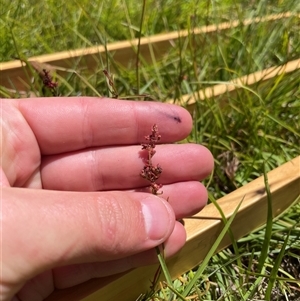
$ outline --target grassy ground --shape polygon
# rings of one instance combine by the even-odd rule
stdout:
[[[15,1],[1,0],[0,29],[0,57],[2,62],[21,55],[26,57],[76,48],[185,28],[191,30],[198,26],[289,11],[300,13],[300,4],[295,0],[266,1],[262,0],[244,1],[181,1],[177,0],[159,1],[146,1],[144,18],[141,18],[144,3],[131,0],[93,1],[89,0],[57,2],[49,0],[34,1],[24,0]],[[241,89],[234,97],[228,96],[226,106],[222,105],[223,101],[218,97],[197,102],[194,118],[194,129],[187,141],[205,144],[214,154],[216,167],[208,188],[211,200],[217,199],[263,174],[264,168],[268,171],[299,155],[300,149],[299,142],[300,70],[282,77],[277,77],[265,84],[259,83],[250,89]],[[281,64],[300,57],[299,18],[291,17],[276,22],[242,26],[225,33],[220,32],[216,40],[194,40],[188,39],[179,41],[163,59],[152,64],[141,63],[138,70],[115,66],[115,86],[121,96],[145,93],[156,99],[163,101],[170,98],[176,103],[184,93],[193,93],[197,97],[195,91],[219,81],[226,82],[234,78],[272,66]],[[197,276],[197,283],[183,300],[263,300],[300,300],[300,248],[300,205],[297,203],[272,224],[269,246],[264,245],[265,227],[239,240],[236,248],[228,248],[212,257],[199,276],[195,271],[190,271],[174,282],[174,286],[181,294],[192,279]],[[83,72],[86,82],[70,75],[66,82],[60,82],[59,93],[63,95],[95,95],[93,87],[103,95],[110,95],[102,69],[109,68],[114,63],[112,59],[105,63],[99,62],[99,70],[90,76]],[[171,294],[169,289],[163,289],[147,300],[180,300],[179,292]],[[267,257],[259,264],[259,258],[268,247]]]

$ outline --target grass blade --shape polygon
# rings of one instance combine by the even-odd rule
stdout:
[[[271,293],[274,286],[280,265],[285,254],[286,247],[289,240],[290,232],[291,231],[289,231],[278,255],[275,261],[275,263],[270,274],[270,276],[268,284],[266,291],[265,297],[267,301],[271,301],[271,297],[272,297]]]
[[[186,297],[195,284],[196,282],[201,276],[209,261],[216,251],[218,246],[223,238],[227,232],[237,213],[243,201],[243,198],[240,203],[238,205],[233,213],[233,214],[225,225],[223,229],[216,240],[212,246],[210,250],[199,267],[193,278],[189,283],[182,294],[185,298]]]
[[[267,174],[266,169],[264,163],[264,179],[265,187],[267,195],[268,210],[267,211],[267,221],[264,239],[261,253],[259,258],[258,271],[262,271],[263,266],[266,259],[268,255],[271,237],[272,235],[273,218],[272,201],[272,196],[270,191],[270,187],[269,187]]]

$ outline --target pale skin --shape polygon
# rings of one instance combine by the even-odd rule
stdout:
[[[209,151],[201,145],[191,144],[173,144],[187,137],[193,127],[190,114],[181,107],[157,102],[142,102],[82,97],[74,98],[59,97],[15,100],[1,99],[1,241],[1,269],[0,300],[40,301],[49,296],[54,289],[70,287],[96,277],[105,277],[158,261],[154,248],[164,243],[165,256],[170,257],[183,247],[186,237],[184,226],[176,220],[195,214],[205,206],[207,199],[207,191],[200,181],[209,175],[213,167],[213,159]],[[153,124],[158,124],[162,145],[157,146],[153,162],[164,168],[159,182],[163,184],[163,195],[155,196],[146,192],[147,181],[139,175],[144,163],[140,144],[144,142],[144,136],[150,134]]]

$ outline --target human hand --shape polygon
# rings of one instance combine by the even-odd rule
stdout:
[[[188,144],[170,144],[186,137],[192,129],[192,121],[188,112],[177,106],[155,102],[140,102],[82,97],[74,98],[59,98],[1,100],[1,181],[2,231],[2,270],[0,292],[1,300],[37,301],[46,298],[56,288],[70,287],[96,277],[104,277],[155,262],[157,258],[152,248],[164,243],[165,256],[173,256],[185,243],[185,228],[176,220],[196,213],[206,204],[207,193],[200,181],[212,171],[213,160],[209,151],[200,145]],[[143,165],[140,154],[144,136],[149,134],[154,123],[158,125],[162,144],[156,147],[157,152],[153,159],[154,164],[159,163],[163,170],[159,183],[163,184],[163,194],[159,197],[143,192],[148,184],[140,175]]]

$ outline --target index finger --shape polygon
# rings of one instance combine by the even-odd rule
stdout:
[[[172,143],[183,139],[190,133],[192,126],[192,120],[190,114],[184,109],[175,105],[156,102],[128,101],[105,98],[81,97],[55,97],[57,98],[29,99],[19,101],[19,108],[28,123],[33,131],[39,144],[42,154],[53,154],[72,151],[90,147],[102,146],[138,144],[145,142],[144,136],[150,134],[153,124],[157,124],[162,137],[161,143]]]

